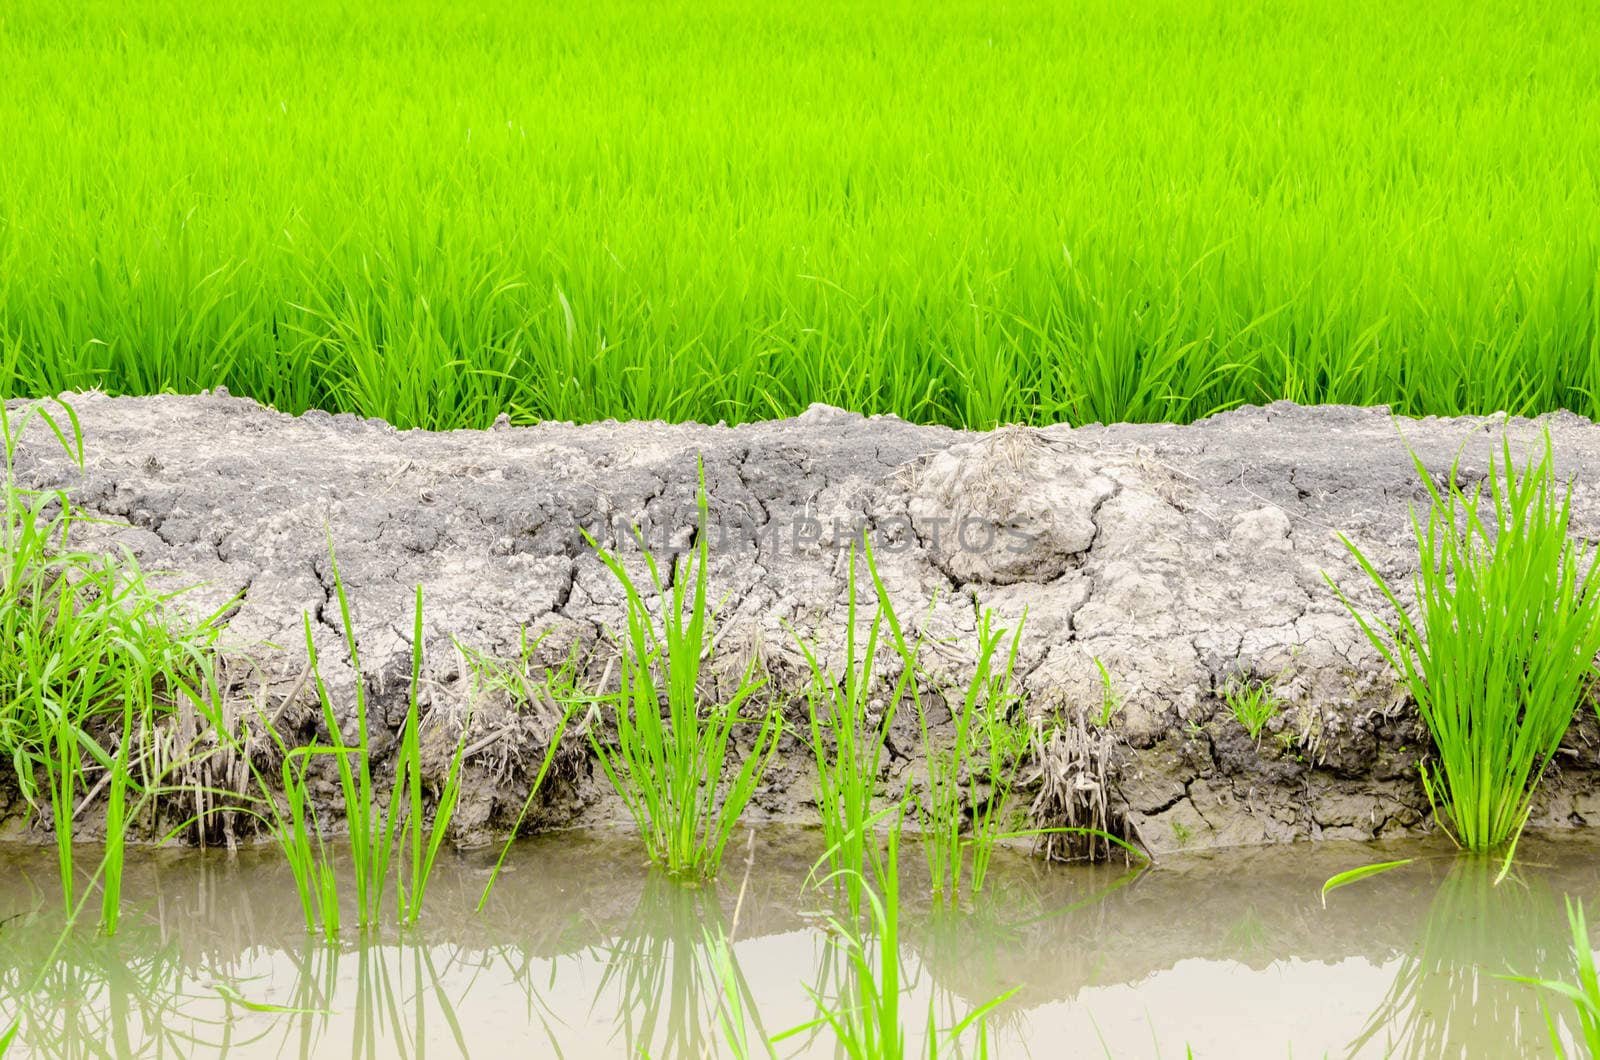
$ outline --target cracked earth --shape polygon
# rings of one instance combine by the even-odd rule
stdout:
[[[1383,612],[1340,536],[1347,535],[1391,581],[1407,581],[1416,561],[1408,506],[1427,502],[1407,446],[1439,477],[1459,458],[1464,478],[1482,477],[1504,434],[1520,458],[1550,430],[1559,475],[1574,479],[1574,532],[1600,539],[1600,428],[1574,416],[1397,420],[1382,408],[1268,406],[1227,413],[1192,426],[1122,425],[964,432],[816,407],[796,419],[730,427],[631,422],[429,433],[318,412],[294,418],[224,394],[130,398],[70,395],[83,424],[87,466],[80,472],[41,430],[24,442],[18,473],[25,486],[66,488],[82,509],[106,518],[82,542],[128,547],[165,587],[197,586],[178,602],[198,614],[227,606],[224,648],[237,682],[279,699],[303,695],[305,614],[336,699],[353,702],[329,558],[330,539],[351,601],[375,723],[392,734],[404,711],[414,586],[425,589],[429,699],[446,708],[465,697],[464,650],[513,659],[526,635],[552,663],[573,644],[598,647],[623,616],[623,596],[579,530],[627,554],[636,525],[661,558],[692,545],[699,459],[710,498],[711,592],[719,601],[718,665],[736,669],[758,654],[780,694],[800,692],[805,673],[797,632],[837,661],[843,649],[849,540],[865,527],[899,613],[937,645],[928,658],[936,676],[958,682],[972,666],[977,613],[989,608],[1008,626],[1027,616],[1017,669],[1032,712],[1080,718],[1101,706],[1103,665],[1119,705],[1109,722],[1117,747],[1109,797],[1119,822],[1151,849],[1387,835],[1425,827],[1428,814],[1415,767],[1428,741],[1410,705],[1329,584],[1331,578],[1363,609]],[[1586,705],[1535,806],[1535,825],[1571,826],[1599,820],[1600,727]],[[491,830],[524,796],[502,754],[495,767],[479,763],[468,788],[464,827]],[[563,797],[543,809],[540,824],[591,823],[620,816],[588,768],[576,768]],[[774,819],[808,820],[810,783],[800,754],[786,754],[756,808]],[[1284,708],[1253,741],[1226,708],[1222,690],[1236,680],[1272,681]],[[897,770],[915,768],[905,739]]]

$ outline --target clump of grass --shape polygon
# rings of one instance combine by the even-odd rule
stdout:
[[[756,676],[753,658],[730,697],[707,703],[702,688],[703,669],[712,651],[709,626],[707,500],[702,466],[698,494],[698,527],[695,546],[677,561],[667,582],[641,534],[638,540],[661,615],[659,626],[620,557],[596,545],[599,555],[627,595],[627,628],[621,648],[620,690],[615,709],[616,738],[610,743],[591,730],[590,743],[607,777],[635,821],[650,859],[672,874],[704,879],[716,876],[727,843],[775,751],[783,722],[774,708],[752,723],[740,713],[766,681]],[[724,778],[735,730],[752,724],[757,728],[750,750],[732,778]]]
[[[1127,861],[1138,853],[1130,845],[1112,836],[1111,776],[1119,741],[1104,725],[1092,725],[1086,709],[1037,718],[1032,724],[1032,760],[1037,768],[1037,790],[1029,807],[1029,818],[1040,826],[1033,829],[1035,850],[1048,860],[1110,859],[1114,845],[1122,850]]]
[[[1031,738],[1020,698],[1011,685],[1025,614],[1006,643],[1007,629],[997,626],[992,611],[984,610],[978,617],[976,658],[972,675],[959,699],[951,698],[952,730],[946,742],[929,723],[927,706],[915,680],[909,686],[917,713],[927,772],[924,785],[913,795],[921,842],[932,880],[933,893],[953,904],[959,900],[964,882],[969,882],[973,893],[981,892],[991,856],[998,841],[1022,834],[1008,829],[1011,791]],[[908,671],[917,672],[918,652],[897,625],[891,629]],[[987,790],[980,792],[976,779],[981,776]]]
[[[0,754],[11,763],[20,791],[34,813],[50,818],[65,906],[74,909],[77,891],[73,852],[76,817],[102,792],[106,792],[105,852],[95,876],[101,883],[101,926],[108,934],[117,931],[125,837],[135,811],[151,805],[168,773],[191,764],[185,753],[168,754],[154,746],[157,723],[183,701],[209,712],[210,650],[218,631],[217,613],[196,622],[183,621],[170,606],[173,594],[156,594],[131,553],[109,554],[79,549],[73,543],[74,528],[85,522],[64,489],[30,490],[18,484],[16,465],[21,440],[32,424],[47,429],[76,466],[83,466],[83,435],[72,406],[57,401],[55,411],[41,402],[16,413],[0,405],[0,436],[3,440],[4,482],[0,486],[0,732]]]
[[[467,727],[463,724],[449,759],[447,775],[436,796],[431,820],[425,813],[421,741],[420,688],[423,660],[424,595],[420,585],[415,591],[411,668],[407,712],[396,746],[393,780],[383,808],[373,769],[364,680],[349,605],[336,557],[330,546],[329,560],[347,651],[352,664],[357,735],[353,744],[347,742],[339,725],[338,714],[322,676],[309,613],[303,616],[309,669],[330,743],[291,747],[268,718],[260,720],[283,761],[279,778],[284,807],[280,808],[266,777],[252,764],[264,809],[257,812],[289,864],[308,931],[320,930],[331,942],[340,932],[339,883],[326,827],[320,819],[308,785],[309,770],[318,759],[334,760],[346,824],[346,846],[355,884],[358,925],[363,931],[377,925],[391,872],[396,884],[396,911],[400,924],[414,924],[420,916],[427,887],[459,800]]]
[[[1461,846],[1479,852],[1513,841],[1527,820],[1537,783],[1571,724],[1581,696],[1592,680],[1600,638],[1600,553],[1569,538],[1571,488],[1555,485],[1548,434],[1540,454],[1518,470],[1506,438],[1498,460],[1491,459],[1487,503],[1481,485],[1465,490],[1453,465],[1447,486],[1441,491],[1418,458],[1415,465],[1432,501],[1427,517],[1412,513],[1420,569],[1414,580],[1416,611],[1409,614],[1394,590],[1353,542],[1343,540],[1396,616],[1393,623],[1363,614],[1340,592],[1340,596],[1376,648],[1401,676],[1434,740],[1438,763],[1421,767],[1425,789],[1444,827]]]
[[[1529,984],[1552,992],[1570,1002],[1575,1010],[1581,1043],[1589,1057],[1600,1057],[1600,982],[1582,903],[1568,897],[1566,901],[1567,918],[1571,932],[1575,974],[1574,982],[1518,976],[1506,977],[1514,981]],[[1555,1021],[1546,1012],[1552,1046],[1559,1057],[1567,1055]]]
[[[847,618],[843,678],[827,669],[812,646],[797,638],[812,673],[807,696],[810,741],[816,768],[816,801],[833,876],[845,893],[851,916],[861,916],[865,867],[877,851],[874,804],[889,728],[915,669],[906,665],[886,698],[874,701],[875,664],[886,620],[894,630],[900,626],[879,577],[869,540],[863,538],[866,565],[876,590],[877,603],[864,644],[858,642],[857,551],[853,543],[849,551]]]
[[[1282,702],[1276,694],[1273,680],[1247,679],[1238,674],[1229,679],[1223,690],[1224,700],[1234,718],[1246,732],[1252,741],[1259,743],[1261,734],[1267,724],[1282,712]]]

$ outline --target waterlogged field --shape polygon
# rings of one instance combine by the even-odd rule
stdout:
[[[804,884],[820,840],[814,831],[765,829],[720,884],[690,889],[645,868],[632,837],[574,833],[518,843],[489,906],[472,911],[493,858],[466,853],[442,866],[429,919],[414,931],[385,930],[329,944],[303,930],[281,860],[253,855],[137,854],[127,868],[137,894],[115,939],[84,931],[60,944],[52,860],[27,849],[0,849],[0,1008],[20,1016],[23,1055],[425,1056],[502,1054],[515,1041],[522,1056],[768,1056],[763,1040],[814,1020],[813,996],[836,997],[850,973],[828,942],[823,899]],[[1590,840],[1524,841],[1526,865],[1496,888],[1497,863],[1456,859],[1447,844],[1350,845],[1186,855],[1148,871],[1115,865],[1050,867],[1020,856],[997,859],[993,891],[961,916],[930,906],[908,870],[900,943],[914,1056],[929,1015],[945,1030],[988,997],[1016,991],[988,1020],[990,1054],[1000,1056],[1110,1056],[1493,1056],[1552,1055],[1539,990],[1499,976],[1568,974],[1572,941],[1561,916],[1563,892],[1592,893],[1600,880],[1600,850]],[[1318,898],[1323,876],[1379,856],[1418,855],[1413,865]],[[824,1028],[783,1038],[771,1047],[777,1056],[835,1056],[833,1036]],[[58,944],[56,969],[35,989],[27,983]],[[715,928],[732,940],[726,958],[708,939]],[[1556,1031],[1570,1047],[1563,1006]]]
[[[517,420],[652,417],[742,420],[794,413],[816,401],[946,423],[1190,419],[1246,401],[1388,402],[1404,412],[1600,410],[1600,181],[1600,40],[1587,5],[1345,2],[808,3],[401,4],[16,0],[0,12],[0,393],[26,395],[89,387],[132,393],[224,386],[295,412],[314,406],[384,417],[401,426],[486,426],[502,411]]]

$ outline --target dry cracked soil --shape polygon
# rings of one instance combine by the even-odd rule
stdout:
[[[1573,482],[1573,531],[1600,539],[1600,428],[1574,415],[1401,420],[1382,408],[1269,406],[1232,411],[1193,425],[1120,425],[963,432],[816,406],[794,419],[731,427],[651,422],[563,424],[433,433],[317,411],[295,418],[222,393],[136,398],[65,394],[82,421],[87,463],[80,471],[42,430],[24,439],[17,474],[25,487],[62,489],[103,523],[82,526],[84,544],[128,547],[195,614],[225,607],[225,683],[240,700],[267,706],[308,741],[317,726],[304,680],[306,614],[335,700],[354,703],[333,587],[330,542],[349,595],[379,744],[397,730],[406,704],[414,586],[426,591],[426,695],[435,725],[473,725],[461,836],[472,840],[503,830],[519,809],[553,724],[538,702],[473,681],[473,659],[515,659],[526,641],[544,664],[575,650],[600,675],[625,599],[584,534],[638,562],[633,527],[663,559],[695,542],[698,465],[709,496],[710,585],[717,604],[716,668],[730,674],[757,658],[780,698],[802,694],[808,674],[797,636],[842,666],[851,540],[870,534],[882,580],[905,621],[927,639],[930,679],[956,687],[971,673],[981,610],[1012,627],[1026,615],[1016,674],[1033,716],[1062,723],[1054,754],[1055,780],[1152,850],[1389,835],[1426,827],[1429,814],[1416,767],[1428,741],[1411,705],[1330,584],[1339,585],[1357,607],[1383,616],[1381,601],[1340,536],[1348,536],[1394,584],[1408,584],[1416,563],[1411,513],[1428,500],[1411,453],[1441,482],[1454,462],[1465,481],[1483,478],[1504,437],[1520,460],[1550,434],[1558,475]],[[1535,826],[1582,825],[1599,817],[1595,712],[1585,705],[1535,805]],[[573,744],[535,818],[545,827],[621,817],[580,742]],[[754,807],[759,816],[800,822],[814,815],[805,749],[790,739]],[[1223,699],[1230,682],[1269,682],[1282,707],[1257,740],[1248,736]],[[893,738],[889,785],[917,770],[916,738],[902,725]],[[856,573],[863,600],[873,592],[863,564]],[[1108,678],[1115,709],[1099,724]]]

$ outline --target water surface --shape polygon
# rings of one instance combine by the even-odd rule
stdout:
[[[114,940],[84,929],[65,939],[41,982],[37,977],[61,935],[52,851],[0,846],[0,1024],[21,1018],[21,1056],[447,1057],[732,1055],[730,1023],[742,1022],[747,1047],[815,1018],[813,995],[834,996],[845,974],[828,930],[829,897],[804,885],[819,842],[809,830],[767,829],[732,853],[719,885],[688,888],[648,870],[629,836],[572,832],[518,843],[482,914],[474,911],[496,851],[448,857],[431,885],[422,925],[362,936],[351,927],[337,946],[306,934],[288,872],[272,852],[140,852],[127,866],[125,926]],[[1436,843],[1297,846],[1169,857],[1144,872],[1116,866],[1048,866],[1022,856],[999,857],[986,893],[955,914],[932,905],[916,858],[907,857],[901,928],[909,1023],[950,1028],[983,1001],[1016,989],[990,1022],[995,1056],[1218,1056],[1551,1056],[1540,993],[1497,975],[1573,976],[1563,896],[1600,897],[1600,844],[1574,838],[1528,839],[1512,876],[1496,888],[1497,865],[1459,857]],[[1319,897],[1322,880],[1344,868],[1400,856],[1420,857],[1410,866]],[[831,1040],[815,1032],[778,1042],[777,1056],[833,1056]],[[707,935],[732,934],[732,961],[721,965]]]

